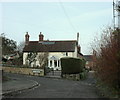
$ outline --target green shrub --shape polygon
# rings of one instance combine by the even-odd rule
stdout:
[[[87,77],[87,75],[88,71],[84,69],[82,70],[84,71],[79,74],[80,75],[80,79],[86,79]]]
[[[81,59],[82,61],[82,63],[80,64],[82,64],[80,68],[80,71],[83,72],[85,68],[86,62],[86,60],[85,59]]]
[[[83,65],[82,62],[83,62],[82,59],[78,58],[68,57],[63,57],[65,58],[61,58],[61,62],[62,74],[77,74],[81,72],[82,70]]]
[[[82,59],[83,65],[84,68],[86,64],[86,60],[84,59]]]

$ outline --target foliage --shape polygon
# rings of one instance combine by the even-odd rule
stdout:
[[[87,78],[87,76],[88,70],[84,69],[82,70],[84,71],[79,74],[80,75],[80,79],[84,79],[83,80]]]
[[[82,73],[83,71],[84,73],[86,62],[86,60],[84,59],[80,59],[82,60],[82,64],[80,68],[82,69],[80,69]]]
[[[102,97],[109,98],[118,98],[118,90],[114,89],[116,88],[110,87],[107,85],[103,84],[103,82],[99,82],[101,81],[97,82],[96,86],[99,92],[99,93]]]
[[[82,72],[82,71],[85,66],[84,65],[86,64],[83,64],[83,60],[79,58],[65,57],[63,58],[61,58],[61,62],[62,74],[77,74],[81,72]]]
[[[21,53],[19,53],[19,57],[12,60],[12,64],[14,65],[21,66],[23,65],[23,54]]]
[[[0,37],[2,37],[2,54],[5,55],[10,54],[16,51],[16,46],[17,48],[16,43],[17,42],[13,40],[6,37],[5,36],[4,32],[3,35],[2,33]]]
[[[22,66],[23,64],[23,49],[25,45],[25,42],[20,42],[18,46],[17,44],[17,52],[19,53],[16,53],[20,56],[18,57],[17,57],[11,60],[11,63],[14,65],[18,66]],[[9,62],[8,60],[7,64]]]
[[[120,29],[116,29],[115,31],[110,28],[109,28],[105,30],[104,30],[101,38],[99,42],[99,40],[95,41],[95,45],[96,44],[93,48],[94,54],[93,58],[94,62],[94,67],[93,67],[96,73],[96,77],[97,77],[99,81],[101,81],[105,84],[106,84],[111,87],[115,88],[119,90],[120,86],[120,80],[119,76],[120,70]]]

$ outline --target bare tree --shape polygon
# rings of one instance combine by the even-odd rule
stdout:
[[[39,53],[37,57],[37,59],[39,62],[40,68],[44,68],[47,63],[48,59],[48,52],[44,52],[46,53]]]
[[[26,64],[30,66],[31,66],[31,63],[34,63],[34,67],[36,67],[36,61],[40,62],[39,63],[39,68],[45,69],[44,68],[47,63],[48,59],[48,52],[42,53],[31,52],[29,53],[28,54],[26,60]]]
[[[25,42],[23,41],[19,43],[17,47],[17,49],[21,54],[23,51],[24,46],[25,48]]]
[[[26,64],[30,66],[31,66],[32,61],[33,62],[36,62],[36,58],[37,54],[36,52],[32,52],[28,53],[26,60]]]
[[[101,82],[105,83],[105,84],[118,90],[119,90],[120,86],[119,83],[120,85],[120,77],[119,79],[120,73],[119,75],[120,71],[119,69],[120,67],[120,29],[112,30],[112,28],[106,28],[103,32],[100,40],[95,41],[95,46],[93,47],[94,53],[93,55],[94,67],[93,67],[95,71],[97,77],[100,81]]]

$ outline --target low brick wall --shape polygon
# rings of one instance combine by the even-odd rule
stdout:
[[[22,68],[8,67],[2,67],[2,68],[4,72],[15,73],[23,74],[32,75],[40,76],[44,76],[44,70],[43,69],[39,69],[29,68]]]

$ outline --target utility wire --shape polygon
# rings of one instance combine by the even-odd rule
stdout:
[[[64,12],[65,16],[66,16],[69,23],[74,31],[76,31],[76,29],[72,23],[69,16],[68,15],[62,2],[60,1],[62,0],[59,0],[59,3]]]

